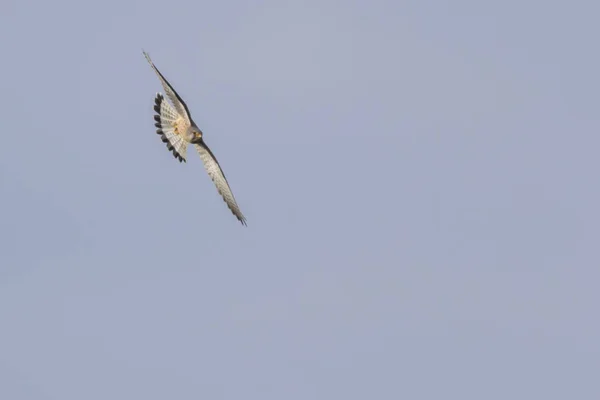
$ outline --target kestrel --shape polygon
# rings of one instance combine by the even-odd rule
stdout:
[[[167,145],[168,150],[173,152],[174,157],[185,163],[187,144],[193,144],[198,152],[206,170],[228,207],[242,224],[246,226],[246,220],[239,208],[225,176],[216,158],[203,140],[203,133],[197,126],[193,120],[186,104],[154,64],[146,51],[142,52],[158,77],[171,104],[165,100],[161,93],[156,94],[154,109],[158,113],[154,116],[156,132]]]

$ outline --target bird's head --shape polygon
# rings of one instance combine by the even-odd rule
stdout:
[[[193,128],[192,126],[192,133],[193,137],[192,138],[191,143],[198,143],[202,141],[202,137],[203,135],[202,131],[198,128],[194,126]]]

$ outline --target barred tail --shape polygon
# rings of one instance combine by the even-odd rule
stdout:
[[[156,133],[160,135],[162,141],[167,144],[167,147],[180,162],[185,162],[187,143],[184,139],[175,132],[175,123],[179,116],[175,110],[164,98],[161,93],[157,93],[155,100],[154,110],[158,113],[154,115],[155,125],[157,128]]]

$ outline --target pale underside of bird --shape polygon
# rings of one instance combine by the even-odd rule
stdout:
[[[188,144],[193,144],[198,152],[206,170],[226,204],[231,211],[243,225],[246,225],[246,220],[239,208],[225,176],[216,158],[203,140],[203,133],[194,122],[187,106],[171,85],[156,67],[148,54],[144,51],[144,55],[158,77],[171,104],[160,93],[156,94],[154,109],[157,113],[154,117],[157,129],[156,133],[160,135],[162,141],[166,143],[167,147],[180,162],[186,162],[186,152]]]

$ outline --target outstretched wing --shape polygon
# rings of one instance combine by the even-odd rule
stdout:
[[[174,157],[184,162],[186,161],[186,155],[187,143],[179,133],[184,132],[189,127],[189,123],[182,117],[175,110],[164,98],[159,92],[156,96],[154,109],[157,113],[154,117],[157,129],[156,133],[161,135],[161,140],[167,144],[168,150],[173,152]]]
[[[199,144],[194,144],[197,150],[208,174],[214,183],[219,193],[222,197],[231,211],[243,225],[246,225],[246,220],[239,208],[225,176],[217,160],[211,151],[203,141]]]
[[[179,114],[186,119],[191,122],[191,115],[186,104],[185,103],[170,84],[166,79],[155,66],[148,53],[147,54],[144,50],[143,53],[146,58],[148,62],[155,72],[160,80],[163,87],[167,95],[175,108]]]

